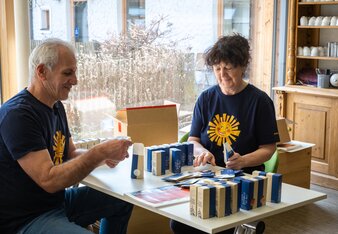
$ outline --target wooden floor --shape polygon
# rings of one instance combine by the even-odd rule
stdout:
[[[265,234],[290,234],[288,233],[297,234],[319,234],[323,233],[328,234],[338,234],[338,191],[318,186],[312,184],[310,189],[317,191],[322,192],[327,194],[327,199],[316,202],[312,204],[279,214],[263,220],[266,223]]]

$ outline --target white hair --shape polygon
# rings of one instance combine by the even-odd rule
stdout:
[[[34,77],[35,73],[35,71],[38,65],[43,64],[50,70],[52,70],[54,66],[58,63],[59,49],[60,45],[61,46],[68,48],[74,55],[75,57],[75,50],[73,46],[69,43],[60,39],[54,38],[49,38],[51,39],[46,39],[46,40],[36,47],[34,49],[30,55],[29,60],[29,74],[30,80]]]

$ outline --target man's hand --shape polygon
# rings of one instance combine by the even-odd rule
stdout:
[[[108,167],[113,168],[114,168],[120,163],[117,161],[108,159],[108,160],[105,161],[105,163]]]
[[[129,157],[128,148],[132,145],[132,141],[131,141],[127,139],[112,139],[101,143],[100,144],[95,146],[96,148],[97,146],[98,154],[102,155],[106,164],[110,167],[114,167],[120,162]]]

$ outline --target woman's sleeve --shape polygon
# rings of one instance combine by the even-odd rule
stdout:
[[[269,96],[265,94],[265,95],[262,96],[258,106],[257,114],[256,119],[256,133],[257,141],[259,145],[270,144],[275,143],[279,141],[279,136],[277,127],[275,111],[273,102],[272,101]]]
[[[191,128],[190,132],[190,136],[201,138],[201,131],[203,123],[202,116],[203,118],[203,99],[201,95],[196,102],[195,105],[193,115]]]

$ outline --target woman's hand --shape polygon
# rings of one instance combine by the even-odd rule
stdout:
[[[226,163],[226,167],[231,169],[238,170],[242,169],[244,166],[244,158],[239,154],[235,152],[233,156],[230,157]]]
[[[216,166],[215,159],[214,155],[212,154],[208,151],[205,151],[203,152],[199,155],[195,157],[193,165],[195,167],[202,165],[204,166],[205,165],[208,163],[209,163],[214,166]]]

